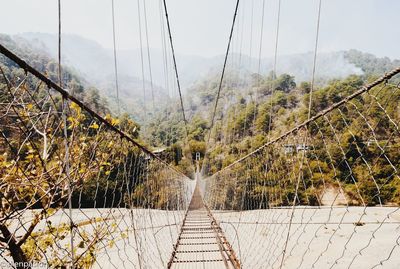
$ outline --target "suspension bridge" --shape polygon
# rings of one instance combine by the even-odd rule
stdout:
[[[8,73],[0,64],[0,132],[1,136],[0,153],[0,268],[7,268],[295,268],[398,268],[400,264],[400,206],[394,202],[388,202],[388,191],[400,191],[399,123],[400,85],[391,82],[399,78],[400,67],[391,70],[349,92],[345,91],[332,103],[322,108],[313,108],[313,96],[321,1],[319,1],[317,29],[311,86],[306,117],[288,129],[271,131],[273,119],[269,119],[267,142],[214,172],[210,168],[214,160],[207,149],[203,160],[193,161],[192,178],[156,154],[145,144],[130,134],[128,124],[122,124],[117,116],[103,115],[63,87],[61,67],[61,15],[59,23],[59,45],[58,82],[1,43],[0,61],[21,71]],[[240,6],[237,0],[209,130],[219,123],[224,128],[224,118],[219,113],[218,106]],[[159,6],[165,17],[165,35],[170,41],[172,64],[180,99],[182,117],[187,133],[189,120],[185,112],[166,4],[165,0]],[[118,82],[114,33],[114,53],[117,97]],[[218,139],[209,131],[207,145]],[[114,27],[114,4],[112,0],[113,23]]]

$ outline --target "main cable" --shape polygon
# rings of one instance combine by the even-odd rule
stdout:
[[[186,134],[186,138],[188,135],[188,130],[187,126],[188,124],[187,119],[185,113],[182,95],[179,77],[176,60],[175,51],[174,49],[172,37],[170,25],[168,13],[166,2],[166,0],[163,0],[164,9],[167,25],[168,33],[173,60],[174,67],[176,80],[180,101],[182,112],[182,114],[185,126]]]
[[[208,146],[211,136],[212,129],[215,123],[215,118],[221,91],[225,73],[226,69],[227,61],[229,53],[231,43],[235,24],[240,0],[237,0],[236,4],[233,18],[229,36],[228,43],[225,54],[223,67],[220,79],[217,93],[215,102],[212,116],[211,120],[211,124],[210,127],[206,144],[206,149],[204,157],[205,158],[201,168],[201,171],[203,171],[203,167],[205,162],[205,160],[207,157],[207,152]]]
[[[171,30],[166,2],[166,0],[163,0],[164,11],[167,24],[168,33],[172,55],[174,68],[175,72],[176,81],[178,90],[183,119],[185,128],[185,132],[186,142],[189,148],[190,154],[190,159],[193,169],[194,175],[196,171],[196,168],[193,160],[191,147],[189,141],[188,123],[185,112],[183,100],[182,95],[181,87],[178,70],[177,67],[175,51],[174,49],[172,37]]]

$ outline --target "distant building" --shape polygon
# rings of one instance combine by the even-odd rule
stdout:
[[[307,151],[311,149],[312,148],[308,145],[304,144],[286,144],[283,146],[285,154],[287,154],[302,151]]]

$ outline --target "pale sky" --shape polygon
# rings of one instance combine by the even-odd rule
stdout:
[[[400,15],[400,0],[322,0],[319,51],[333,51],[353,48],[381,56],[387,56],[400,59]],[[176,53],[203,56],[213,56],[223,54],[226,46],[236,0],[167,0]],[[64,33],[75,34],[94,40],[108,48],[112,48],[111,0],[62,0],[62,24]],[[0,0],[0,33],[13,34],[29,32],[57,33],[57,0]],[[281,15],[281,22],[278,53],[283,54],[299,53],[312,51],[315,40],[315,34],[318,0],[282,0]],[[237,27],[234,38],[233,49],[254,56],[258,56],[260,41],[262,6],[263,0],[241,0]],[[133,49],[139,47],[137,0],[115,0],[116,31],[117,45],[118,49]],[[273,56],[278,0],[265,0],[262,56]],[[161,48],[160,19],[160,0],[146,0],[149,37],[149,46],[153,48]],[[144,13],[142,12],[142,25],[144,25]],[[144,2],[140,0],[142,7]]]

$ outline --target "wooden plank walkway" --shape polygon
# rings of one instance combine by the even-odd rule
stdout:
[[[182,226],[177,242],[174,247],[174,251],[168,264],[168,268],[179,269],[193,269],[197,268],[206,269],[224,269],[222,268],[236,269],[240,268],[240,264],[234,252],[221,229],[209,210],[204,204],[198,187],[196,187]]]

